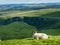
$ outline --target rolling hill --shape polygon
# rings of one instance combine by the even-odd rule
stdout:
[[[3,12],[1,14],[3,14],[0,16],[0,25],[5,25],[5,24],[8,24],[16,21],[22,21],[30,25],[35,26],[39,30],[39,29],[51,29],[51,28],[54,28],[55,29],[55,28],[60,28],[60,9],[59,8],[57,9],[55,8],[54,9],[41,9],[41,10],[32,10],[32,11],[25,11],[25,12],[23,12],[21,11],[21,12],[19,10],[18,11],[12,11],[12,12],[9,11],[9,12],[5,12],[5,13]],[[5,14],[5,13],[7,13]],[[3,13],[4,13],[4,14]]]
[[[45,44],[50,45],[48,44],[53,45],[59,45],[60,43],[59,39],[60,41],[59,37],[60,39],[60,8],[48,8],[50,9],[46,9],[32,10],[26,10],[28,11],[24,10],[23,11],[19,10],[13,10],[12,12],[12,10],[0,12],[0,38],[2,41],[1,40],[0,44],[4,43],[2,44],[9,45],[7,44],[12,45],[20,45],[18,44],[25,45],[23,44],[27,45],[29,44],[30,45],[37,45],[38,42],[38,45],[42,44],[40,45],[47,45]],[[32,32],[34,31],[43,32],[48,34],[50,38],[46,40],[42,40],[40,41],[39,39],[39,41],[32,39]],[[16,43],[13,42],[16,41]],[[22,43],[17,43],[20,42]],[[23,39],[24,38],[26,39]],[[31,43],[28,43],[29,42]]]

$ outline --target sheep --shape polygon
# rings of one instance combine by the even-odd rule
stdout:
[[[37,40],[40,39],[48,39],[48,35],[44,33],[37,33],[35,30],[33,33],[33,38],[36,38]]]

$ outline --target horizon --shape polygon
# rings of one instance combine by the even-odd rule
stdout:
[[[0,0],[0,4],[33,4],[44,3],[60,3],[60,0]]]
[[[20,4],[48,4],[46,3],[17,3]],[[48,2],[51,3],[59,3],[60,5],[60,2]],[[6,4],[0,4],[1,5],[8,5]],[[10,3],[13,4],[18,4],[16,3]]]

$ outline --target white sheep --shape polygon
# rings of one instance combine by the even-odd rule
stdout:
[[[37,40],[40,39],[48,39],[48,35],[44,33],[37,33],[35,30],[33,33],[33,38],[36,38]]]

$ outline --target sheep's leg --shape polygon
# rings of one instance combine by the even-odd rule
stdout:
[[[36,37],[33,37],[33,39],[36,39]]]
[[[41,39],[41,37],[38,38]]]
[[[35,36],[31,36],[33,37],[34,40],[35,38]]]
[[[40,37],[36,37],[37,41],[39,38]]]

